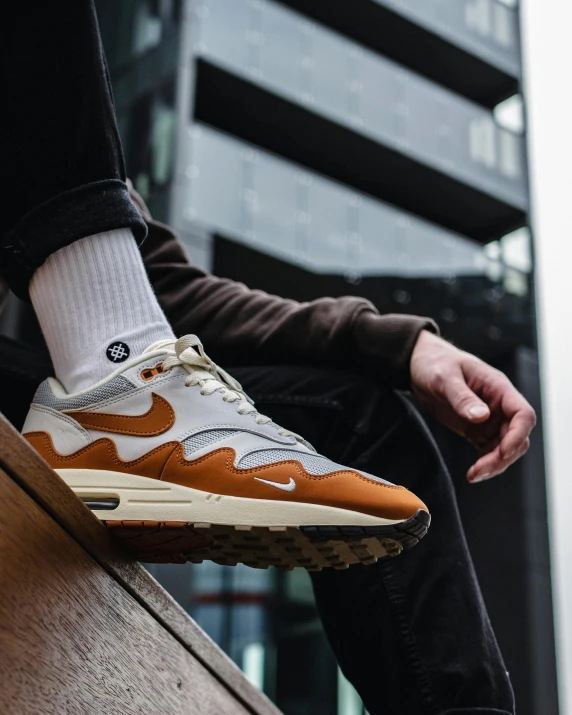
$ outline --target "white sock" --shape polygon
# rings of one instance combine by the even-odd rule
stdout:
[[[30,284],[30,297],[49,349],[56,375],[69,394],[91,386],[113,371],[127,358],[139,355],[154,341],[175,337],[159,304],[148,279],[139,250],[130,229],[119,229],[83,238],[53,253],[34,274]]]

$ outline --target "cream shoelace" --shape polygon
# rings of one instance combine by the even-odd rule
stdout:
[[[229,403],[238,402],[237,411],[239,415],[252,415],[258,425],[273,424],[281,436],[291,436],[303,442],[306,442],[293,432],[279,427],[273,423],[271,418],[260,414],[256,409],[252,400],[247,396],[239,382],[216,364],[205,353],[202,343],[196,335],[187,335],[178,339],[175,344],[175,350],[176,354],[165,359],[162,364],[163,371],[167,371],[176,366],[181,366],[189,372],[189,376],[185,380],[185,386],[200,385],[202,395],[210,395],[216,392],[220,393],[224,401]]]

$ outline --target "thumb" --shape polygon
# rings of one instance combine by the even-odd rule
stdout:
[[[447,401],[459,416],[471,422],[478,423],[485,421],[490,415],[490,410],[487,404],[480,399],[468,386],[461,375],[452,377],[445,381],[442,389],[443,395]]]

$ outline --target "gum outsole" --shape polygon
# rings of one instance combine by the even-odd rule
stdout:
[[[242,563],[255,568],[267,568],[271,566],[286,570],[300,567],[315,571],[325,568],[344,569],[355,563],[370,564],[385,556],[397,556],[404,550],[414,547],[426,533],[430,524],[430,515],[422,509],[409,519],[396,525],[368,527],[333,526],[269,527],[247,526],[233,526],[188,522],[130,521],[104,520],[108,530],[126,546],[136,560],[151,563],[200,563],[206,559],[224,565],[234,565]]]

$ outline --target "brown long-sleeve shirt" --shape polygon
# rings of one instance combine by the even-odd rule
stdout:
[[[355,367],[397,388],[407,388],[409,384],[409,364],[411,353],[419,334],[424,329],[438,333],[437,325],[428,318],[391,314],[381,316],[371,302],[357,297],[323,298],[304,303],[273,296],[231,280],[216,277],[191,264],[182,245],[170,228],[153,220],[141,198],[133,192],[133,197],[148,224],[149,232],[142,251],[148,274],[163,308],[176,334],[196,333],[200,336],[213,359],[225,366],[276,364],[299,364]]]

